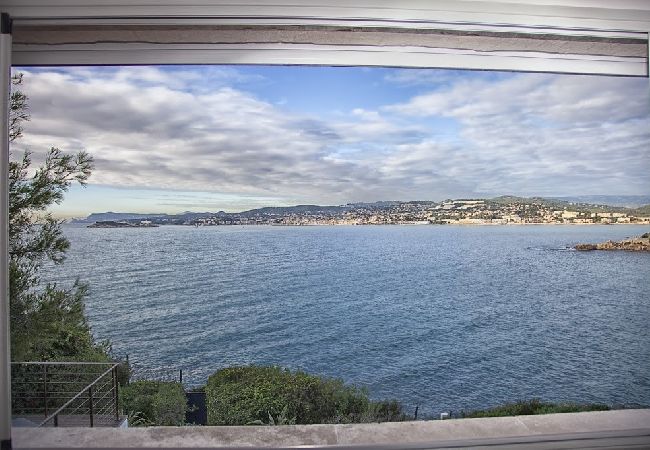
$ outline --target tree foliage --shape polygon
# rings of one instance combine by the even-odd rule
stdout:
[[[273,366],[225,367],[209,377],[205,390],[209,425],[232,425],[265,424],[269,425],[401,421],[409,419],[398,401],[371,401],[365,391],[354,386],[344,384],[342,380],[312,375],[299,371],[293,371]]]
[[[184,424],[187,407],[187,399],[182,385],[177,382],[168,382],[149,380],[140,380],[129,384],[120,390],[120,400],[123,410],[129,415],[129,426],[179,426]]]
[[[61,223],[47,211],[49,207],[62,201],[65,193],[74,182],[85,186],[93,168],[93,158],[84,151],[69,155],[54,147],[47,151],[41,166],[34,168],[31,153],[27,151],[18,158],[10,151],[9,176],[9,222],[10,306],[12,360],[69,358],[76,359],[83,355],[106,355],[106,347],[94,343],[84,312],[84,301],[88,288],[77,280],[72,287],[63,288],[53,283],[43,283],[40,275],[45,264],[62,264],[70,244],[62,233]],[[10,143],[14,142],[22,136],[24,122],[30,119],[28,111],[28,97],[16,88],[24,81],[19,74],[12,79],[15,88],[10,96]]]

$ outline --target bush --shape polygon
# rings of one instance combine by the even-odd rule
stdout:
[[[226,368],[218,371],[209,378],[206,388],[206,397],[208,413],[208,425],[285,424],[346,423],[354,422],[384,420],[405,420],[398,402],[371,402],[364,391],[353,386],[347,386],[341,380],[314,376],[301,371],[294,372],[278,367],[247,366]]]
[[[489,409],[473,411],[468,413],[461,413],[462,417],[468,418],[495,417],[525,415],[532,415],[558,413],[580,412],[593,411],[601,411],[610,410],[609,406],[602,404],[550,403],[543,402],[538,399],[534,399],[527,401],[520,401],[506,404]]]
[[[385,401],[370,402],[366,412],[359,422],[393,422],[409,420],[410,418],[403,412],[402,405],[396,400],[383,400]]]
[[[130,425],[137,426],[155,425],[160,426],[174,426],[183,425],[187,406],[186,397],[182,385],[176,382],[168,382],[144,380],[134,382],[120,389],[120,404],[128,416]]]
[[[185,393],[180,383],[165,383],[161,384],[158,390],[153,396],[152,409],[154,420],[156,425],[165,426],[176,426],[183,425],[187,408],[187,401]]]

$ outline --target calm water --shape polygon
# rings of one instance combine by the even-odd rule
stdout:
[[[618,252],[576,252],[565,248],[576,243],[618,239],[648,231],[648,226],[509,226],[223,227],[201,228],[173,226],[148,229],[93,229],[65,226],[73,247],[64,266],[51,277],[69,282],[77,276],[91,284],[87,310],[96,338],[111,340],[117,354],[128,354],[140,369],[161,372],[183,367],[187,384],[200,384],[219,367],[240,364],[276,364],[340,378],[366,387],[374,398],[398,398],[411,409],[417,404],[427,413],[484,407],[523,398],[650,405],[650,254]]]

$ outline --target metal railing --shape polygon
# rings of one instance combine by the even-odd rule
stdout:
[[[119,363],[71,362],[12,362],[12,417],[29,421],[33,426],[46,427],[81,427],[85,426],[96,427],[102,426],[109,427],[117,426],[120,422],[118,370]]]

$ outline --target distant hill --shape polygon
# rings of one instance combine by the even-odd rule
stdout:
[[[632,208],[637,208],[646,205],[650,205],[650,195],[586,195],[584,196],[571,196],[555,197],[555,199],[571,202],[585,203],[592,204],[614,206]]]
[[[73,223],[91,223],[107,221],[119,221],[143,219],[157,217],[165,217],[167,214],[158,214],[136,213],[127,213],[106,212],[102,213],[93,213],[85,218],[77,218],[70,221]]]
[[[623,212],[631,212],[641,215],[650,215],[650,197],[646,196],[616,196],[596,195],[592,196],[560,197],[532,197],[502,196],[487,200],[501,205],[512,204],[522,204],[534,202],[557,209],[567,209],[596,212],[602,211]],[[633,198],[640,202],[645,199],[649,199],[648,203],[636,203],[632,202]],[[627,199],[628,203],[637,206],[625,206],[621,204]],[[605,203],[599,200],[608,200],[610,203]]]
[[[362,202],[336,206],[310,205],[304,205],[273,207],[264,207],[236,213],[229,213],[221,211],[215,213],[207,212],[187,212],[176,214],[119,213],[115,212],[94,213],[83,219],[74,219],[72,223],[90,223],[110,221],[135,221],[147,219],[159,224],[185,224],[201,219],[212,217],[222,218],[228,220],[235,218],[243,218],[256,220],[263,217],[306,216],[317,216],[328,217],[341,216],[352,211],[375,211],[379,212],[389,210],[396,207],[413,208],[428,208],[434,206],[438,203],[431,201],[380,201],[369,203]],[[602,212],[606,211],[630,213],[645,217],[650,215],[650,196],[586,196],[553,198],[535,197],[501,196],[489,199],[484,199],[488,204],[505,205],[521,205],[533,203],[557,210],[570,210],[586,212]],[[645,204],[631,207],[619,205],[622,203],[635,204],[647,200]]]
[[[502,204],[509,204],[513,203],[517,204],[524,203],[529,203],[532,201],[536,201],[542,203],[556,203],[552,199],[548,199],[541,197],[521,197],[509,195],[502,195],[504,196],[493,197],[495,198],[486,199],[492,202]]]
[[[490,199],[488,201],[502,205],[513,204],[528,204],[532,202],[560,210],[565,208],[577,206],[573,203],[568,202],[570,201],[551,198],[537,197],[523,197],[511,196],[505,195],[507,196],[501,196]]]
[[[650,217],[650,204],[648,204],[635,209],[634,212],[639,216],[646,217]]]
[[[266,207],[249,210],[238,214],[244,217],[251,217],[261,215],[274,215],[297,214],[327,214],[338,213],[346,211],[348,208],[344,206],[330,206],[308,205],[295,205],[297,206],[279,207]]]
[[[344,206],[355,208],[373,208],[371,207],[382,208],[391,207],[403,203],[407,203],[400,201],[379,201],[375,202],[364,202],[350,203]]]

